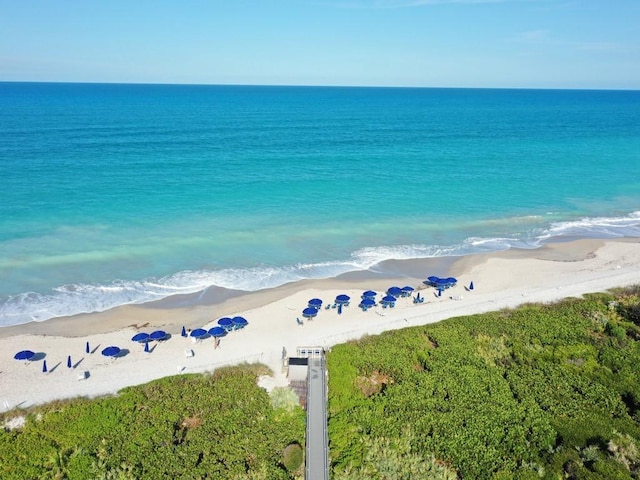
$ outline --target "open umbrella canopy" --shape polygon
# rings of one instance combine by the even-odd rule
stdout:
[[[18,352],[14,355],[14,359],[19,360],[28,360],[32,359],[35,355],[34,351],[28,350],[25,350]]]
[[[361,306],[366,307],[371,307],[375,305],[375,301],[374,299],[369,297],[364,297],[366,298],[363,298],[360,304]]]
[[[200,338],[208,334],[207,330],[206,330],[202,328],[198,328],[191,331],[190,336],[196,338]]]
[[[319,308],[322,306],[323,302],[321,299],[317,298],[312,298],[314,299],[309,300],[308,304],[310,307],[314,307]]]
[[[224,328],[227,328],[232,326],[233,324],[233,322],[231,318],[227,317],[222,317],[224,318],[220,318],[217,323]]]
[[[147,342],[149,339],[150,335],[147,333],[143,332],[139,332],[133,336],[131,340],[135,342],[140,342],[138,343]]]
[[[248,323],[248,322],[244,317],[240,316],[236,316],[231,319],[234,326],[241,328],[249,324]]]
[[[398,300],[392,295],[388,295],[384,297],[383,296],[382,301],[384,303],[394,303]]]
[[[318,313],[318,311],[316,308],[312,307],[308,307],[303,310],[302,315],[309,318],[315,317]]]
[[[387,294],[390,295],[394,296],[396,297],[401,295],[403,290],[396,286],[392,286],[387,290]]]
[[[223,337],[227,335],[227,333],[225,329],[219,326],[217,326],[209,329],[208,334],[215,338]]]
[[[110,357],[114,357],[118,355],[121,351],[120,347],[114,346],[109,346],[102,350],[102,355],[105,356]]]
[[[341,304],[347,303],[350,301],[350,297],[348,295],[344,294],[340,294],[335,298],[336,303]]]
[[[405,286],[401,288],[402,292],[410,292],[414,291],[414,288],[410,286]]]
[[[368,291],[363,292],[362,297],[375,297],[377,294],[377,292],[370,290],[366,290]]]
[[[167,337],[167,332],[166,332],[162,330],[158,330],[153,332],[149,335],[149,339],[158,341],[163,340]]]

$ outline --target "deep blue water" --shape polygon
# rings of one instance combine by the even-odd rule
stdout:
[[[514,247],[533,248],[555,234],[597,237],[640,236],[640,91],[611,91],[366,88],[0,83],[0,325],[20,323],[198,291],[210,285],[255,290],[302,278],[320,278],[369,267],[384,259],[456,255]]]

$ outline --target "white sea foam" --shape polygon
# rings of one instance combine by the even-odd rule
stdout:
[[[216,270],[182,271],[169,276],[138,281],[116,281],[103,285],[80,284],[67,285],[56,288],[47,294],[29,292],[11,296],[0,304],[0,327],[84,313],[103,311],[125,304],[139,304],[179,294],[197,293],[212,286],[238,290],[253,291],[274,287],[303,279],[313,279],[328,278],[352,271],[366,270],[385,260],[455,256],[517,248],[536,248],[552,237],[565,236],[577,236],[597,238],[640,237],[640,211],[623,217],[586,218],[574,221],[553,223],[545,229],[533,230],[528,236],[498,237],[494,238],[470,237],[459,244],[449,245],[394,245],[360,248],[344,260],[283,266],[268,266],[249,268],[231,268]]]

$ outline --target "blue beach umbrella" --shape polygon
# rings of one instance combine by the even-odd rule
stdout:
[[[388,296],[383,297],[381,301],[384,303],[389,304],[394,303],[398,300],[397,299],[395,296],[391,295],[386,295]]]
[[[396,286],[392,286],[387,290],[387,294],[392,296],[397,297],[401,295],[403,290]]]
[[[364,297],[366,298],[363,298],[360,304],[363,307],[367,308],[372,307],[375,305],[375,301],[373,298],[369,297]]]
[[[248,322],[244,317],[240,316],[236,316],[231,319],[234,326],[234,327],[239,329],[244,328],[247,324],[248,326]]]
[[[403,293],[409,294],[414,291],[414,288],[410,286],[405,286],[401,288],[401,289]]]
[[[227,335],[227,333],[225,329],[219,326],[209,328],[208,332],[212,337],[217,338],[223,337]]]
[[[317,298],[312,298],[314,299],[309,300],[308,305],[310,307],[321,308],[323,302],[321,299]]]
[[[133,336],[131,340],[138,343],[147,342],[149,339],[149,334],[144,332],[139,332]]]
[[[87,340],[85,348],[85,351],[88,355],[90,352],[90,345],[88,341]]]
[[[104,356],[109,357],[116,357],[121,351],[120,347],[114,346],[109,346],[102,350],[101,354]]]
[[[362,295],[363,298],[372,298],[376,297],[377,293],[377,292],[370,290],[366,290],[368,291],[364,291]]]
[[[231,318],[227,317],[223,317],[218,320],[218,325],[222,327],[227,331],[232,329],[233,327],[233,322]]]
[[[47,373],[48,372],[46,360],[43,361],[42,371],[43,373]]]
[[[469,290],[473,290],[474,288],[474,284],[472,280],[469,285]]]
[[[199,339],[207,335],[208,334],[207,330],[206,330],[202,328],[199,328],[192,331],[191,330],[190,336],[194,338]]]
[[[351,298],[347,295],[345,294],[341,294],[336,297],[335,302],[338,304],[344,304],[349,303],[350,299]]]
[[[187,337],[187,334],[185,326],[182,326],[181,335],[183,337]]]
[[[70,355],[68,355],[67,362],[67,366],[68,368],[72,368],[72,360]]]
[[[164,340],[167,336],[167,332],[166,332],[162,330],[158,330],[153,332],[148,337],[152,340],[159,341]]]
[[[316,308],[312,307],[307,307],[302,311],[302,315],[308,318],[312,318],[318,315],[318,311]]]
[[[14,355],[14,359],[19,360],[30,360],[35,356],[35,352],[34,352],[30,350],[24,350],[19,352]]]

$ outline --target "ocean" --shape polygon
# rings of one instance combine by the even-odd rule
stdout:
[[[449,89],[17,83],[0,83],[0,327],[36,321],[202,291],[211,286],[254,291],[306,278],[324,278],[371,268],[383,260],[454,256],[512,248],[534,248],[561,236],[601,238],[640,237],[640,91]]]

